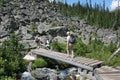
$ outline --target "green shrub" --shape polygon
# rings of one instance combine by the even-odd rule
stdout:
[[[32,65],[33,69],[34,68],[46,67],[47,66],[47,62],[42,58],[39,58],[36,60],[35,61]]]
[[[15,78],[6,76],[2,76],[1,75],[0,80],[15,80]]]
[[[117,48],[117,46],[115,44],[111,43],[109,44],[111,45],[109,45],[104,49],[110,51],[112,54]]]
[[[54,51],[63,52],[61,53],[66,53],[66,45],[63,43],[53,42],[51,45],[51,46]]]
[[[77,39],[77,42],[74,47],[74,55],[77,56],[85,56],[87,52],[88,54],[90,51],[87,45],[86,45],[79,39]]]
[[[111,45],[105,46],[107,45],[103,45],[105,44],[99,40],[96,39],[91,41],[88,45],[84,44],[80,39],[77,39],[77,42],[74,47],[74,55],[77,56],[87,57],[92,59],[104,61],[104,62],[106,65],[115,66],[120,66],[120,62],[119,64],[120,58],[119,60],[120,55],[120,54],[119,54],[112,59],[114,60],[108,61],[108,59],[112,54],[113,54],[116,49],[117,51],[117,46],[115,44],[111,43],[109,44]]]
[[[4,6],[2,5],[6,4],[6,1],[4,0],[0,0],[0,5]]]
[[[31,31],[34,32],[36,29],[37,31],[37,25],[34,23],[32,23],[30,29],[31,27]]]
[[[10,39],[7,40],[3,42],[2,46],[0,48],[0,57],[1,55],[0,60],[0,65],[1,63],[0,68],[0,75],[2,76],[6,75],[4,76],[12,76],[13,78],[14,74],[16,74],[22,72],[26,69],[26,64],[23,60],[23,56],[21,52],[23,51],[24,47],[23,45],[19,43],[18,37],[14,34],[12,34],[11,36],[10,34]]]

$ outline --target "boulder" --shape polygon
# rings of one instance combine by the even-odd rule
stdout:
[[[32,77],[31,73],[25,71],[22,75],[21,80],[34,80],[33,75]]]
[[[8,36],[8,32],[6,31],[0,31],[0,38],[4,38],[4,37]]]
[[[77,70],[76,68],[72,67],[73,68],[68,68],[64,70],[62,70],[60,71],[58,77],[59,75],[59,78],[64,80],[65,79],[66,80],[70,75],[71,74],[74,72],[78,71]]]
[[[64,26],[57,26],[59,27],[54,27],[47,30],[47,32],[53,36],[53,37],[58,36],[66,36],[66,32],[68,31],[68,28]]]
[[[40,79],[41,80],[41,79],[46,80],[58,80],[57,77],[57,73],[56,75],[57,71],[56,70],[47,68],[36,68],[33,72],[32,70],[32,74],[34,74],[36,79]]]
[[[32,48],[30,49],[36,48],[37,45],[36,44],[34,40],[23,40],[19,42],[21,43],[25,46],[25,50],[26,49]]]

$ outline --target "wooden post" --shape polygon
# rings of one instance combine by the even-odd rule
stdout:
[[[80,80],[86,80],[86,78],[82,75],[80,75]]]
[[[30,62],[29,63],[27,67],[27,70],[30,74],[32,70],[32,61]]]
[[[120,50],[120,48],[118,48],[109,58],[108,60],[110,60],[108,61],[112,60],[115,55],[117,55],[117,54]]]
[[[82,68],[78,68],[78,72],[80,75],[80,80],[86,80],[87,70],[83,70]]]

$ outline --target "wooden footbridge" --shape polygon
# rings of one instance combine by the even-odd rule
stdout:
[[[105,69],[107,68],[102,66],[104,65],[103,61],[96,60],[82,57],[77,57],[71,58],[67,57],[67,55],[63,53],[53,51],[44,49],[39,48],[41,49],[35,49],[31,51],[31,53],[41,56],[50,58],[56,60],[64,62],[75,66],[78,67],[78,72],[81,76],[81,79],[79,80],[85,80],[85,78],[87,78],[91,80],[120,80],[120,76],[119,77],[118,75],[116,79],[116,74],[117,76],[118,74],[120,75],[120,72],[119,70],[114,70],[111,68],[113,70]],[[110,76],[109,74],[113,75],[112,76],[110,79],[109,75]]]

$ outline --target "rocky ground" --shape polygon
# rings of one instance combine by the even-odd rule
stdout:
[[[37,68],[30,73],[28,72],[24,72],[21,77],[22,80],[34,80],[34,78],[38,79],[39,80],[76,80],[77,79],[76,74],[77,76],[77,69],[73,67],[71,68],[69,68],[64,70],[60,70],[58,71],[53,69],[45,68]]]

